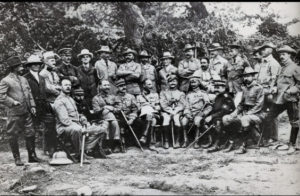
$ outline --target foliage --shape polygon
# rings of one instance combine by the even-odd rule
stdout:
[[[275,21],[273,17],[267,17],[258,27],[258,31],[263,35],[270,37],[274,35],[281,37],[286,37],[288,33],[287,32],[287,26],[281,24]]]

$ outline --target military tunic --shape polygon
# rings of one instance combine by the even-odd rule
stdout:
[[[121,64],[119,67],[117,71],[117,76],[121,77],[122,79],[123,77],[126,82],[127,92],[133,95],[139,95],[141,92],[140,88],[139,83],[141,83],[140,76],[141,78],[142,69],[140,64],[133,62],[135,61],[130,61],[132,62]],[[123,76],[122,73],[124,72],[128,72],[128,71],[132,72],[128,75]]]
[[[187,92],[189,88],[189,76],[193,75],[194,72],[200,69],[201,69],[201,65],[199,60],[195,58],[190,58],[192,59],[183,59],[183,60],[179,62],[178,69],[178,75],[180,78],[180,85],[179,90],[184,91],[182,92]],[[189,72],[190,71],[192,72]]]
[[[136,99],[137,101],[138,110],[141,112],[140,117],[146,114],[146,120],[152,120],[152,126],[155,126],[156,124],[156,118],[159,118],[159,115],[161,108],[160,109],[159,97],[158,93],[150,92],[152,93],[146,94],[142,93],[141,95],[138,95]],[[149,108],[150,107],[152,108]]]
[[[58,67],[57,72],[57,73],[60,78],[64,77],[68,77],[71,81],[73,86],[77,86],[78,85],[80,81],[78,80],[79,75],[78,70],[78,68],[71,64],[65,64],[63,61],[62,64]],[[72,76],[77,78],[77,79],[73,79],[71,78]]]
[[[167,79],[168,75],[177,75],[178,71],[178,69],[174,66],[170,64],[170,65],[167,66],[162,68],[159,72],[160,89],[162,91],[164,91],[168,89],[169,88],[168,85]]]
[[[210,60],[209,69],[216,73],[219,77],[223,78],[224,76],[224,68],[227,67],[229,63],[228,60],[227,60],[219,55],[217,55],[216,58]]]
[[[146,63],[148,64],[143,65],[142,63],[142,69],[141,80],[144,82],[146,79],[150,79],[152,81],[153,85],[153,89],[156,93],[157,91],[157,82],[156,82],[158,78],[156,70],[154,66],[150,64]]]
[[[175,90],[170,90],[162,91],[160,94],[160,100],[161,108],[163,113],[162,114],[164,118],[164,120],[163,125],[166,126],[170,124],[171,117],[170,112],[175,111],[176,113],[173,118],[174,118],[174,124],[177,126],[181,126],[181,124],[179,118],[182,114],[185,107],[186,102],[185,101],[185,96],[184,92],[180,91],[177,89]]]

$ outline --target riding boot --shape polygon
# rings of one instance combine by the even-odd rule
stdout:
[[[199,137],[200,129],[198,126],[196,129],[195,137],[194,141],[195,140]],[[195,142],[193,147],[195,148],[193,149],[199,149],[200,148],[199,143],[199,141],[197,141],[198,142]]]
[[[113,140],[113,153],[120,153],[121,151],[121,146],[120,148],[121,144],[119,143],[122,143],[118,140]]]
[[[219,146],[220,140],[221,139],[217,138],[213,146],[208,149],[207,148],[207,153],[210,153],[218,151],[220,148]]]
[[[180,147],[180,127],[176,126],[174,126],[174,130],[175,144],[173,148],[176,149]]]
[[[147,121],[146,127],[141,138],[140,137],[140,142],[144,144],[148,141],[147,140],[149,129],[151,125],[151,122],[153,121]]]
[[[26,137],[25,142],[26,140],[26,146],[28,153],[28,162],[30,163],[39,162],[43,161],[36,156],[35,147],[35,136],[31,136],[33,137]]]
[[[186,126],[184,126],[183,129],[183,136],[184,142],[181,147],[184,148],[186,148],[188,145],[187,131]]]
[[[103,148],[102,149],[103,145],[103,141],[106,137],[106,133],[101,133],[99,137],[98,145],[96,146],[94,156],[96,158],[101,158],[106,159],[106,157],[107,159],[106,154]]]
[[[25,164],[21,161],[20,156],[19,148],[18,141],[18,140],[14,138],[13,139],[9,139],[9,142],[10,146],[15,162],[16,166],[22,166]]]
[[[243,141],[241,146],[236,152],[235,150],[235,154],[242,154],[246,153],[247,140],[250,132],[250,129],[248,128],[244,128],[243,132],[242,133],[242,141]]]
[[[169,147],[169,128],[168,130],[169,126],[164,126],[162,127],[163,137],[164,141],[163,148],[168,149]]]
[[[208,143],[204,144],[201,145],[202,148],[207,148],[211,147],[211,146],[213,142],[212,141],[212,137],[210,134],[206,137],[208,137]]]
[[[232,140],[230,140],[228,141],[229,145],[221,152],[227,153],[233,150],[234,146],[234,141]]]
[[[154,145],[156,142],[156,131],[154,126],[151,126],[150,131],[150,136],[151,134],[150,139],[150,145]]]
[[[299,127],[292,127],[290,137],[289,142],[291,145],[295,145],[296,143],[297,138],[299,130]]]

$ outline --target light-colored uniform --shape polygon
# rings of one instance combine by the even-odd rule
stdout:
[[[152,82],[153,86],[153,89],[156,93],[157,91],[157,82],[158,78],[156,70],[154,66],[148,63],[144,65],[142,63],[141,67],[142,65],[142,71],[141,78],[142,82],[146,80],[146,79],[150,79]]]
[[[178,69],[174,66],[170,64],[166,67],[164,67],[160,70],[158,76],[159,74],[160,86],[160,90],[163,91],[167,90],[169,88],[167,80],[168,75],[177,75],[178,71]]]
[[[183,59],[183,60],[179,62],[178,69],[178,74],[180,81],[180,85],[179,90],[184,91],[182,92],[187,92],[189,88],[189,76],[193,75],[194,72],[200,69],[201,69],[201,65],[199,59],[193,58],[189,59]],[[192,72],[189,72],[190,71]]]

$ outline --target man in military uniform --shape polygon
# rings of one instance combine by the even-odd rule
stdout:
[[[97,90],[98,80],[96,69],[92,65],[90,62],[93,57],[93,54],[86,49],[83,49],[80,54],[77,55],[78,58],[81,59],[82,64],[78,67],[78,79],[81,87],[84,91],[85,98],[90,106],[91,109],[92,107],[92,98],[97,94]],[[74,91],[76,88],[75,86],[75,88]]]
[[[61,57],[62,62],[61,63],[58,67],[57,72],[60,78],[64,77],[68,77],[71,81],[73,86],[77,86],[78,85],[80,81],[79,82],[78,76],[79,76],[77,67],[71,64],[72,52],[71,54],[72,50],[71,48],[63,48],[59,50],[58,53]]]
[[[160,95],[160,102],[162,111],[163,121],[163,125],[162,129],[164,141],[164,143],[163,147],[166,149],[170,148],[169,147],[169,139],[170,135],[169,133],[170,129],[169,126],[172,120],[174,123],[174,137],[176,141],[174,141],[175,143],[173,147],[173,148],[177,148],[179,147],[180,133],[181,126],[180,117],[182,116],[185,105],[185,96],[184,92],[178,90],[178,80],[176,76],[175,75],[171,75],[168,77],[168,81],[169,89],[161,92]]]
[[[139,86],[141,74],[142,72],[141,65],[135,62],[134,61],[134,55],[136,55],[136,53],[135,51],[131,49],[128,49],[123,52],[124,57],[125,55],[126,63],[120,65],[117,71],[117,76],[124,79],[126,83],[127,92],[135,96],[140,94],[141,92],[140,86]]]
[[[107,135],[108,145],[114,153],[116,153],[120,152],[121,139],[120,136],[120,127],[118,122],[116,116],[119,111],[118,105],[120,104],[118,99],[117,99],[115,95],[110,94],[110,88],[111,88],[110,84],[108,80],[102,80],[102,81],[99,86],[99,92],[93,99],[93,108],[95,115],[97,115],[99,120],[105,120],[109,122],[109,134]]]
[[[156,82],[158,79],[157,73],[155,67],[149,63],[149,58],[151,57],[148,53],[148,52],[144,50],[142,51],[141,51],[139,55],[141,63],[142,69],[141,80],[143,83],[146,79],[150,79],[152,81],[153,87],[153,89],[156,93],[157,91],[157,82]]]
[[[6,77],[1,80],[0,85],[0,103],[5,105],[8,108],[7,113],[7,132],[10,146],[16,165],[20,166],[24,165],[20,158],[18,139],[20,133],[24,132],[26,142],[26,146],[28,153],[28,162],[39,162],[39,160],[36,156],[35,149],[35,132],[33,126],[32,119],[32,115],[36,116],[36,106],[31,91],[30,87],[26,79],[20,75],[24,69],[22,65],[22,62],[18,56],[13,56],[8,58],[6,62],[10,70],[10,73]]]
[[[137,102],[138,108],[140,112],[140,117],[143,118],[145,117],[147,122],[145,130],[143,132],[140,142],[144,144],[147,142],[147,138],[150,142],[150,147],[152,147],[155,142],[156,137],[155,136],[155,131],[154,133],[155,125],[161,120],[160,111],[161,110],[159,102],[159,97],[158,93],[153,90],[153,84],[151,80],[152,79],[146,79],[144,83],[144,87],[142,92],[141,95],[137,95]],[[149,129],[151,128],[150,134],[150,138],[148,137],[149,135]]]
[[[230,54],[231,58],[230,63],[227,64],[224,68],[224,73],[225,77],[227,80],[229,88],[229,92],[234,94],[235,96],[238,92],[242,92],[243,79],[241,75],[244,71],[245,67],[250,67],[250,65],[243,55],[240,52],[241,47],[238,43],[234,43],[229,45],[230,49]]]
[[[73,91],[72,97],[74,100],[79,113],[84,115],[87,119],[89,122],[96,121],[98,120],[97,115],[95,115],[92,107],[87,101],[84,96],[84,90],[80,87],[79,87],[74,90]]]
[[[115,95],[117,91],[117,88],[114,83],[115,83],[116,79],[117,71],[117,67],[116,63],[110,60],[110,56],[112,52],[109,47],[110,46],[101,46],[101,48],[95,52],[100,54],[100,58],[95,64],[95,69],[97,70],[97,74],[98,78],[100,81],[101,82],[104,80],[108,80],[110,83],[110,92]]]
[[[267,113],[269,111],[272,104],[272,95],[270,92],[271,88],[274,86],[276,78],[280,72],[281,68],[280,64],[275,60],[272,54],[273,50],[276,48],[274,44],[270,42],[267,42],[261,46],[257,47],[257,53],[260,53],[262,60],[261,58],[261,63],[255,65],[255,70],[258,71],[257,80],[259,84],[261,84],[264,88],[265,96],[265,100],[264,109]],[[278,121],[276,117],[275,119],[265,124],[264,129],[264,139],[268,140],[267,142],[271,144],[272,143],[278,140]]]
[[[62,78],[61,84],[62,86],[62,91],[56,99],[54,103],[54,110],[56,114],[57,121],[56,122],[56,129],[59,136],[64,135],[64,137],[70,138],[72,143],[75,150],[75,158],[80,161],[81,142],[82,134],[89,133],[88,137],[86,138],[86,142],[85,151],[88,152],[92,151],[98,143],[100,138],[103,138],[106,134],[107,129],[108,125],[107,122],[100,125],[90,125],[87,121],[86,117],[81,114],[79,114],[74,99],[70,96],[71,92],[71,82],[69,78]],[[85,159],[89,157],[85,155]]]
[[[133,145],[136,143],[134,138],[133,138],[131,132],[130,134],[128,130],[128,126],[129,125],[133,127],[138,127],[140,126],[140,122],[137,117],[138,108],[137,104],[136,99],[133,95],[128,93],[126,89],[127,85],[124,79],[119,79],[116,83],[118,90],[116,97],[120,104],[118,104],[117,108],[124,113],[124,114],[128,121],[128,124],[127,124],[124,118],[119,112],[118,117],[118,118],[120,122],[121,131],[122,135],[124,132],[125,141],[128,146]],[[138,138],[141,134],[140,129],[135,129],[135,132]]]
[[[267,121],[271,120],[278,116],[281,113],[286,110],[288,114],[290,123],[292,128],[291,127],[291,132],[288,146],[282,146],[277,149],[282,150],[289,150],[289,154],[293,153],[296,149],[295,148],[295,144],[296,140],[299,130],[299,108],[298,108],[300,88],[300,67],[293,61],[291,57],[296,54],[296,51],[290,47],[285,45],[280,48],[276,51],[278,52],[283,66],[275,82],[275,86],[270,90],[274,97],[273,103],[267,116]]]
[[[222,122],[222,117],[225,115],[232,113],[235,109],[234,100],[232,96],[227,92],[226,87],[226,81],[222,80],[214,80],[213,83],[214,87],[214,91],[217,95],[213,103],[213,107],[211,112],[209,114],[205,119],[205,123],[209,125],[214,125],[213,133],[213,137],[214,143],[212,147],[208,149],[207,150],[208,153],[215,152],[219,150],[220,149],[220,145],[224,141],[226,141],[229,137],[229,127],[224,127],[223,123]],[[232,150],[233,146],[233,140],[229,140],[229,145],[225,148],[223,152],[228,152]]]
[[[186,58],[179,62],[178,69],[178,75],[180,79],[180,85],[179,90],[185,92],[186,94],[189,88],[189,76],[190,76],[196,71],[200,69],[201,69],[200,61],[192,56],[194,56],[194,50],[192,49],[196,48],[189,44],[186,44],[184,48],[185,57]]]
[[[220,51],[224,49],[223,48],[219,43],[212,43],[209,49],[211,59],[210,60],[209,69],[216,73],[219,77],[223,78],[224,76],[224,67],[227,66],[228,66],[229,62],[224,58],[221,56]]]
[[[171,63],[174,58],[174,56],[172,56],[170,52],[164,52],[162,57],[161,59],[163,66],[164,67],[160,70],[158,75],[159,75],[160,86],[160,90],[163,91],[167,90],[169,87],[168,88],[168,83],[167,79],[169,75],[177,75],[178,71],[177,67],[173,66]]]
[[[211,105],[209,98],[205,91],[202,91],[199,86],[200,86],[200,78],[197,76],[194,75],[190,76],[190,85],[192,89],[186,96],[186,105],[184,111],[184,118],[182,119],[183,131],[184,139],[184,143],[182,147],[186,147],[187,145],[187,128],[189,121],[193,121],[194,125],[196,126],[196,130],[195,139],[199,136],[201,125],[202,127],[202,121],[210,112],[212,108]],[[195,150],[196,149],[200,147],[197,141],[194,145]]]
[[[43,53],[43,59],[45,67],[41,70],[39,74],[45,81],[46,100],[47,104],[44,107],[45,113],[45,117],[44,121],[45,125],[45,138],[46,148],[51,158],[53,154],[57,145],[56,138],[56,132],[55,123],[56,125],[55,118],[55,114],[52,108],[52,106],[56,98],[60,93],[61,89],[59,76],[57,75],[56,68],[56,58],[58,58],[58,55],[51,51],[46,51],[48,52]]]
[[[237,122],[241,124],[242,128],[242,141],[243,141],[242,145],[236,152],[236,154],[242,154],[246,152],[246,144],[249,133],[256,133],[252,128],[257,128],[262,121],[264,117],[263,109],[264,99],[264,92],[262,86],[256,82],[255,77],[256,72],[250,67],[246,67],[242,75],[244,79],[245,84],[245,88],[243,88],[243,92],[242,99],[235,111],[227,115],[223,116],[222,120],[224,125],[228,126],[232,123]]]

